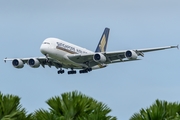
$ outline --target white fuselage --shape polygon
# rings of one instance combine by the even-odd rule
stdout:
[[[76,63],[70,60],[67,56],[69,54],[88,54],[95,53],[91,51],[86,49],[73,44],[67,42],[56,38],[48,38],[44,40],[40,48],[41,53],[54,59],[58,61],[60,62],[58,63],[63,63],[64,65],[68,65],[75,66],[72,68],[81,69],[83,67],[88,67],[84,64]]]

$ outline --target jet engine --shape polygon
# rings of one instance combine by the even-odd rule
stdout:
[[[106,57],[102,54],[101,53],[97,53],[93,56],[93,60],[96,62],[104,63],[106,61]]]
[[[125,57],[129,59],[137,59],[138,56],[136,52],[132,50],[129,50],[125,52]]]
[[[24,66],[24,64],[22,60],[20,59],[15,59],[12,61],[12,65],[16,68],[23,68]]]
[[[29,59],[27,63],[29,63],[27,64],[33,68],[37,68],[41,65],[40,64],[39,60],[35,58],[30,58],[32,59]]]

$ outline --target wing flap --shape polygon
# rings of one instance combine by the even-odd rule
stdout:
[[[115,63],[124,62],[135,61],[142,60],[140,59],[128,59],[124,60],[115,60],[108,64]]]

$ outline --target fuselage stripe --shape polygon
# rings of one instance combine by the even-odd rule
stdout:
[[[57,45],[56,49],[60,50],[73,54],[79,54],[76,52],[65,49],[61,47],[58,47]]]

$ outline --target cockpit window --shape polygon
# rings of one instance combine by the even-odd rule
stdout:
[[[51,44],[49,42],[45,42],[42,44]]]

